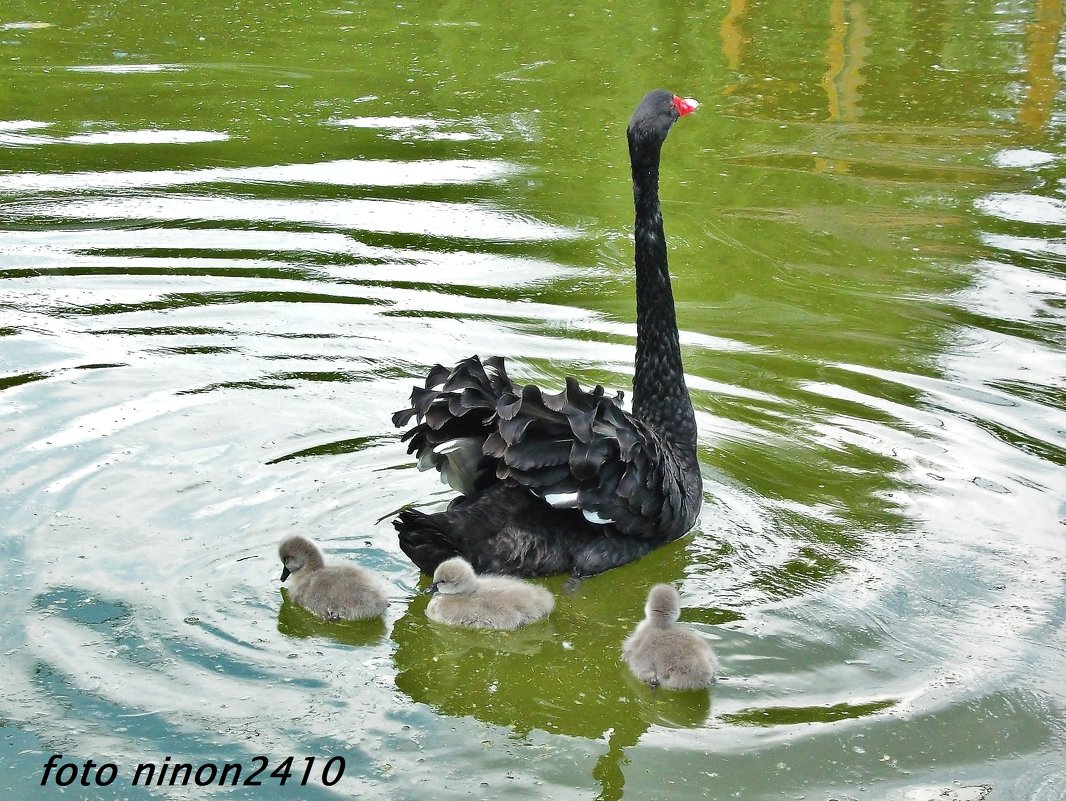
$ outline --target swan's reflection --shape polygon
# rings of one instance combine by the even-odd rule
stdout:
[[[470,630],[445,626],[425,618],[426,597],[417,596],[393,628],[397,688],[413,700],[433,707],[439,713],[455,717],[471,716],[484,722],[507,727],[523,737],[536,729],[560,735],[607,741],[608,747],[593,771],[604,799],[621,798],[624,781],[625,748],[636,744],[651,726],[689,727],[704,724],[711,708],[709,691],[685,692],[655,691],[634,679],[620,657],[621,644],[642,615],[647,589],[656,582],[681,580],[688,560],[683,540],[659,549],[638,562],[584,581],[571,596],[562,592],[565,577],[554,577],[542,582],[558,596],[555,610],[547,621],[507,632]]]

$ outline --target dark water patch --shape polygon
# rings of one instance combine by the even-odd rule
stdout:
[[[202,631],[211,639],[219,643],[223,643],[236,653],[245,650],[251,651],[259,650],[259,646],[228,630],[222,625],[198,618],[194,615],[190,615],[185,618],[186,624]],[[248,662],[243,664],[236,675],[249,679],[267,681],[274,677],[266,666]]]
[[[960,413],[959,417],[967,419],[977,427],[989,433],[996,439],[1022,452],[1054,464],[1066,466],[1066,446],[1062,446],[1019,431],[990,419]]]
[[[1016,191],[1031,188],[1034,184],[1032,177],[1024,174],[1012,174],[1001,169],[953,165],[949,166],[915,163],[914,159],[892,160],[876,160],[829,152],[816,154],[780,152],[729,158],[727,162],[743,167],[806,173],[814,175],[831,175],[836,179],[853,179],[865,185],[882,181],[893,186],[911,184],[924,187],[948,186],[954,189]]]
[[[833,580],[850,571],[848,555],[856,553],[854,548],[841,550],[806,546],[798,549],[797,553],[780,564],[752,570],[751,586],[761,589],[768,598],[780,600],[799,597],[829,585]],[[825,532],[829,527],[822,525],[817,528]],[[835,533],[841,534],[839,527]]]
[[[875,382],[854,381],[855,374],[848,374],[844,371],[838,371],[848,376],[848,385],[835,384],[801,385],[790,392],[796,399],[805,401],[807,412],[803,417],[812,418],[827,418],[832,417],[837,425],[847,425],[848,420],[860,421],[882,425],[888,428],[899,430],[913,430],[917,428],[902,421],[890,410],[877,407],[871,403],[873,398],[859,394],[855,384],[872,386]],[[877,389],[890,388],[891,382],[885,381]],[[897,397],[913,393],[895,392]]]
[[[1016,395],[1027,400],[1047,407],[1054,410],[1066,410],[1066,388],[1044,385],[1018,380],[988,381],[988,386],[1006,393]]]
[[[923,391],[907,383],[908,374],[900,374],[895,381],[891,376],[879,375],[859,365],[835,364],[822,365],[819,371],[829,387],[840,386],[860,393],[868,399],[879,399],[888,401],[896,405],[901,409],[911,409],[916,407],[924,396]],[[859,413],[869,414],[875,411],[868,402],[858,404]],[[936,375],[931,364],[927,369],[917,374]],[[897,417],[896,424],[902,423]]]
[[[132,611],[128,604],[109,601],[72,587],[54,589],[37,595],[32,607],[48,615],[57,614],[75,623],[92,626],[101,626],[111,628],[130,623],[133,617]]]
[[[737,725],[767,727],[816,723],[828,723],[871,716],[896,706],[899,702],[893,698],[861,704],[842,703],[824,706],[796,707],[779,706],[744,710],[734,713],[724,713],[717,716],[719,721]]]
[[[223,226],[229,231],[256,230],[318,233],[352,229],[424,237],[429,243],[439,238],[468,242],[492,241],[517,245],[527,242],[574,238],[571,230],[548,224],[532,215],[498,208],[490,204],[373,199],[369,200],[274,200],[255,197],[229,198],[184,194],[152,194],[135,198],[91,197],[60,201],[35,200],[10,209],[11,213],[36,219],[38,226],[59,227],[66,221],[90,221],[98,225],[107,221],[128,226],[148,227],[170,224],[193,230]]]
[[[696,607],[685,607],[681,610],[680,621],[698,623],[710,626],[739,622],[747,619],[743,612],[736,610],[717,607],[700,608]]]
[[[151,337],[166,336],[233,336],[233,330],[215,327],[193,326],[138,326],[136,327],[93,330],[86,333],[98,336],[147,336]]]
[[[321,370],[323,371],[309,371],[285,372],[272,374],[266,377],[272,380],[291,382],[316,382],[339,383],[363,383],[378,374],[368,371]]]
[[[37,381],[45,380],[51,377],[52,373],[40,372],[32,372],[10,376],[0,377],[0,391],[8,389]]]
[[[1049,320],[1035,326],[1031,320],[1009,320],[996,317],[974,310],[956,307],[944,307],[944,313],[960,325],[979,330],[985,330],[1011,337],[1016,337],[1026,341],[1044,344],[1056,349],[1066,348],[1066,325]]]
[[[332,333],[302,332],[273,332],[269,335],[280,339],[301,340],[328,340],[340,338],[347,336],[358,336],[356,335],[348,335]],[[226,332],[231,335],[234,332]]]
[[[1016,237],[1009,237],[1007,241],[1001,240],[1001,247],[989,256],[1001,260],[1005,258],[1009,260],[1010,265],[1020,269],[1030,270],[1045,275],[1060,277],[1066,274],[1066,244],[1059,240],[1052,241],[1058,250],[1051,249],[1052,242],[1045,239],[1039,239]]]
[[[445,320],[482,319],[490,318],[502,322],[534,324],[536,321],[534,317],[518,316],[518,309],[513,317],[511,314],[489,315],[458,311],[439,311],[431,308],[415,309],[401,309],[395,308],[382,311],[379,316],[404,319],[441,319]],[[445,287],[443,293],[468,296],[466,292],[454,289],[449,293]],[[472,293],[469,297],[475,297],[477,293]]]
[[[856,550],[870,530],[894,530],[906,527],[908,521],[896,503],[889,499],[889,493],[899,489],[904,465],[893,457],[848,444],[826,447],[807,441],[800,426],[788,440],[780,442],[731,442],[711,452],[711,463],[728,475],[744,475],[744,485],[765,499],[767,508],[775,518],[774,527],[802,541],[810,539],[837,545],[845,550]],[[795,503],[803,506],[806,514],[794,510]]]
[[[277,303],[364,305],[382,305],[388,302],[379,299],[359,297],[330,295],[308,292],[282,292],[249,291],[245,292],[180,293],[167,293],[158,300],[132,303],[93,304],[63,307],[62,314],[76,316],[90,315],[97,316],[137,312],[158,311],[204,306],[216,306],[242,304]]]
[[[270,280],[285,280],[318,281],[324,278],[316,272],[288,265],[265,265],[247,266],[240,263],[240,254],[226,252],[227,262],[217,260],[217,253],[212,254],[213,260],[196,267],[187,267],[180,264],[182,259],[195,257],[184,252],[177,258],[172,251],[167,256],[168,263],[160,265],[137,264],[133,265],[110,262],[88,267],[33,267],[0,269],[0,279],[34,276],[168,276],[248,278]],[[135,258],[148,257],[143,253],[129,254]]]
[[[845,123],[834,126],[837,136],[843,140],[894,145],[916,145],[933,148],[956,147],[971,151],[992,145],[1008,145],[1012,140],[1010,132],[1000,128],[956,127],[947,128],[931,126],[925,127],[914,124],[903,126],[868,124]]]
[[[466,204],[474,203],[488,207],[496,200],[506,201],[508,190],[504,176],[475,184],[449,183],[421,185],[416,182],[397,186],[379,185],[356,185],[304,184],[255,182],[255,195],[249,195],[249,187],[247,183],[197,185],[197,191],[201,189],[215,197],[239,200],[254,197],[258,199],[278,199],[286,201],[372,200]],[[174,190],[179,193],[188,191],[187,186]]]
[[[337,456],[360,451],[386,441],[391,441],[392,438],[377,436],[367,436],[354,438],[327,443],[304,449],[269,460],[263,464],[271,465],[290,460],[323,456]]]
[[[177,346],[153,348],[148,350],[147,352],[163,355],[208,355],[242,353],[246,351],[243,348],[231,346]]]
[[[291,390],[295,387],[290,384],[278,383],[267,380],[247,380],[243,381],[235,381],[219,382],[191,389],[176,390],[175,395],[202,395],[220,391],[240,390],[247,391],[264,391]]]

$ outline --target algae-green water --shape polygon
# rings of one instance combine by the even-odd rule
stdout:
[[[742,799],[1058,801],[1066,792],[1066,355],[1066,62],[1059,0],[600,3],[224,2],[14,2],[0,6],[0,785],[9,799]],[[560,388],[564,377],[629,391],[635,338],[630,189],[624,125],[641,95],[659,86],[702,101],[665,143],[661,191],[687,376],[697,412],[705,496],[701,520],[688,537],[565,593],[562,578],[543,580],[559,597],[551,619],[513,634],[455,631],[425,619],[424,581],[400,551],[390,521],[401,508],[443,509],[451,491],[414,466],[389,419],[432,363],[504,355],[515,378]],[[685,624],[714,644],[724,675],[708,693],[653,691],[631,678],[618,652],[656,581],[679,587]],[[326,625],[290,603],[280,590],[277,542],[297,531],[319,540],[329,558],[359,561],[386,580],[392,605],[383,622]]]

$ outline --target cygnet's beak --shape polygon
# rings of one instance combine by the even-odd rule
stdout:
[[[433,582],[424,592],[424,594],[429,595],[436,594],[439,590],[439,585]]]
[[[283,569],[280,579],[284,583],[291,574],[291,572],[286,565]]]

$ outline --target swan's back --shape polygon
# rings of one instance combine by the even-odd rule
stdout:
[[[544,588],[505,576],[476,576],[466,560],[455,558],[443,562],[434,573],[434,583],[430,590],[436,592],[427,607],[427,617],[445,624],[478,628],[512,629],[547,618],[554,607],[554,596]],[[461,576],[449,587],[447,580],[450,575]]]
[[[651,590],[646,610],[647,617],[638,626],[623,646],[623,657],[636,677],[653,686],[682,690],[707,688],[717,677],[717,661],[711,646],[703,637],[675,623],[679,609],[679,602],[676,591],[668,585],[658,585]]]
[[[285,568],[282,580],[292,577],[288,586],[290,599],[317,616],[329,621],[369,619],[383,615],[388,605],[384,584],[371,572],[359,566],[351,564],[325,565],[318,547],[306,538],[297,536],[286,539],[278,549]]]

